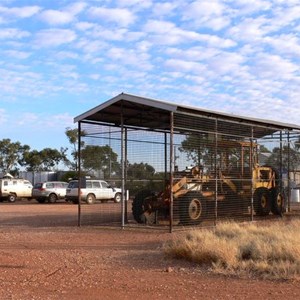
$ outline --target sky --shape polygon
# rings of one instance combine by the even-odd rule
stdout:
[[[267,119],[300,125],[300,0],[201,0],[197,1],[181,0],[166,1],[144,0],[88,0],[84,1],[58,0],[0,0],[0,140],[8,138],[13,142],[29,145],[33,149],[69,147],[65,132],[66,127],[77,128],[73,118],[123,92],[180,104],[239,115]]]

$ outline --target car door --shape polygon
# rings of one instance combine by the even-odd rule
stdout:
[[[22,196],[20,197],[31,197],[32,191],[32,187],[33,187],[31,183],[32,182],[30,182],[26,180],[23,181],[25,182],[20,182],[19,185],[22,191]]]
[[[113,191],[109,184],[107,182],[103,181],[101,181],[101,187],[102,193],[104,198],[101,199],[109,199],[113,198]]]
[[[92,181],[92,185],[93,191],[95,195],[97,200],[105,199],[103,194],[101,186],[100,181],[94,180],[96,181]]]
[[[54,183],[55,191],[56,193],[59,198],[64,198],[66,193],[66,189],[62,182],[56,182]]]

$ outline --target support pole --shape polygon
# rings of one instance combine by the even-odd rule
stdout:
[[[251,215],[251,221],[255,220],[254,219],[254,186],[255,184],[253,176],[253,171],[255,167],[254,162],[255,164],[255,159],[253,159],[254,152],[253,149],[253,127],[251,127],[251,131],[250,148],[250,157],[252,161],[251,165],[250,163],[251,181],[251,205],[250,209]]]
[[[288,203],[286,204],[288,204],[287,209],[288,207],[288,212],[291,212],[290,202],[291,198],[290,196],[291,194],[290,175],[290,137],[289,130],[287,134],[288,150],[288,165],[287,167],[288,171],[287,169],[288,175],[287,173],[288,185],[287,199]]]
[[[125,223],[125,158],[125,132],[124,128],[123,111],[123,106],[122,104],[121,113],[121,188],[122,192],[121,203],[121,225],[122,229],[124,229]]]
[[[173,179],[174,161],[173,143],[174,127],[174,114],[172,111],[170,114],[170,165],[169,163],[170,169],[170,193],[170,209],[169,213],[170,217],[170,221],[169,225],[170,225],[169,229],[170,233],[172,233],[173,225],[173,189],[172,191],[173,183]]]
[[[215,226],[217,225],[218,213],[218,170],[217,166],[218,160],[217,162],[218,148],[218,121],[216,118],[215,123],[215,159],[214,163],[215,181],[215,221],[214,219]]]
[[[124,151],[125,156],[124,167],[124,193],[125,197],[124,200],[125,212],[124,210],[125,216],[125,223],[128,224],[128,204],[129,198],[128,200],[129,194],[128,196],[126,192],[127,174],[127,149],[128,143],[127,128],[125,128],[125,147]]]
[[[81,225],[81,180],[82,182],[81,175],[81,123],[79,120],[78,125],[78,156],[77,160],[78,164],[78,201],[78,227],[82,226]]]

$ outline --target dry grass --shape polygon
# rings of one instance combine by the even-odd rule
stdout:
[[[186,259],[202,265],[208,266],[212,272],[228,275],[247,276],[271,279],[287,279],[300,280],[300,221],[296,220],[286,224],[283,222],[269,223],[268,225],[250,224],[224,223],[220,224],[213,230],[209,230],[199,229],[190,231],[183,236],[177,237],[173,240],[168,242],[164,245],[164,250],[166,254],[172,257]]]

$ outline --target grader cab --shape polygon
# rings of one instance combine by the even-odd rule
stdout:
[[[210,170],[210,172],[204,172],[203,168],[198,165],[180,172],[174,172],[172,187],[168,182],[163,192],[157,193],[147,190],[142,190],[136,194],[132,206],[132,210],[134,218],[138,223],[145,223],[150,224],[156,222],[158,213],[167,217],[169,216],[170,207],[172,204],[173,217],[178,218],[180,224],[198,224],[204,220],[215,215],[217,210],[220,215],[224,211],[231,213],[243,213],[248,212],[253,209],[254,214],[262,216],[267,215],[271,212],[276,215],[282,215],[284,206],[284,199],[281,182],[277,171],[269,166],[260,166],[257,162],[255,151],[257,151],[257,145],[247,142],[231,141],[227,141],[219,144],[222,150],[219,154],[219,165],[215,164]],[[232,146],[239,150],[240,156],[239,168],[234,168],[230,165],[229,150]],[[251,157],[246,155],[246,151],[251,152]]]

